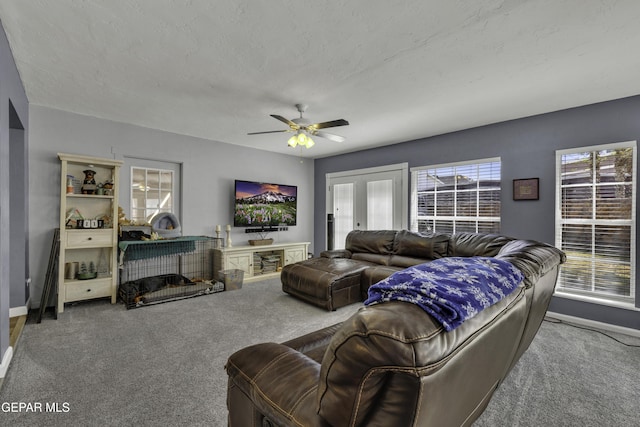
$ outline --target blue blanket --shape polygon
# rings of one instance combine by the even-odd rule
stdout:
[[[370,287],[365,305],[371,305],[387,301],[402,301],[416,304],[437,320],[449,332],[484,309],[496,303],[515,290],[524,278],[523,274],[511,264],[505,261],[488,257],[445,257],[423,264],[417,265],[395,273]]]

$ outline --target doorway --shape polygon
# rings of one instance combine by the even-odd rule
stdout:
[[[27,315],[27,307],[30,295],[29,247],[28,242],[29,233],[28,222],[28,197],[29,193],[28,154],[24,127],[13,105],[9,100],[9,229],[9,253],[10,317]]]
[[[327,194],[327,213],[333,215],[334,242],[334,249],[344,249],[346,235],[353,230],[396,230],[406,228],[408,221],[408,163],[363,169],[327,174],[326,179],[328,185]]]

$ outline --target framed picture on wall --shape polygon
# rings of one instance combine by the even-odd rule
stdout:
[[[528,178],[526,179],[513,179],[513,200],[539,200],[539,178]]]

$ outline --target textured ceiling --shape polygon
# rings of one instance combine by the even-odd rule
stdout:
[[[636,0],[466,0],[462,1],[408,0],[345,0],[328,2],[307,0],[239,1],[179,0],[0,0],[0,16],[30,103],[136,125],[277,152],[314,157],[323,157],[601,101],[640,94],[640,3]],[[346,137],[343,143],[317,138],[315,148],[299,150],[286,147],[287,133],[247,136],[248,132],[284,129],[284,124],[268,116],[273,113],[289,118],[298,117],[294,103],[310,104],[305,116],[314,122],[345,118],[352,124],[326,131]]]

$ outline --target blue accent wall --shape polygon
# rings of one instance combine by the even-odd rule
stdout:
[[[424,166],[494,157],[500,157],[502,162],[502,199],[501,226],[502,234],[520,238],[533,239],[553,244],[555,239],[555,154],[557,150],[633,140],[640,140],[640,95],[627,98],[534,116],[401,143],[393,145],[315,160],[314,184],[315,188],[315,206],[314,253],[325,249],[326,235],[326,174],[336,172],[408,162],[410,167]],[[640,310],[621,309],[562,298],[554,297],[550,309],[555,312],[640,330]],[[540,178],[540,198],[536,201],[512,201],[512,181],[517,178]],[[636,295],[636,307],[640,307],[640,296]],[[637,289],[640,284],[636,276]],[[636,210],[640,204],[636,202]]]

